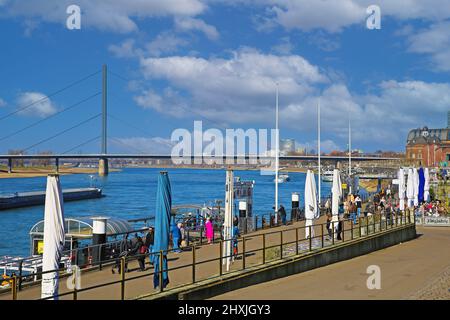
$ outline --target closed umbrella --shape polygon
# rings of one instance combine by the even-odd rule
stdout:
[[[160,267],[162,267],[163,273],[163,279],[162,288],[166,287],[169,281],[167,270],[167,252],[169,245],[169,238],[172,200],[171,195],[171,187],[168,174],[167,172],[159,172],[156,201],[155,224],[154,251],[158,253],[163,250],[163,266],[160,266],[160,256],[156,254],[156,259],[154,259],[154,276],[153,280],[154,284],[154,289],[160,285],[159,278]]]
[[[305,216],[306,220],[305,225],[306,226],[305,233],[305,237],[308,238],[309,236],[314,237],[314,230],[312,227],[312,235],[309,234],[309,226],[312,226],[314,219],[318,218],[319,214],[317,204],[317,200],[316,187],[314,175],[312,171],[308,169],[305,184]]]
[[[403,169],[401,167],[398,172],[398,176],[399,194],[399,209],[402,211],[406,210],[405,209],[405,174]]]
[[[335,236],[336,234],[337,236],[337,231],[339,219],[339,202],[342,195],[342,185],[340,175],[340,173],[338,169],[334,169],[333,174],[332,195],[332,226],[333,228],[333,225],[336,230]]]
[[[408,171],[407,185],[406,194],[408,202],[408,207],[413,207],[414,203],[414,178],[413,169],[410,168]]]
[[[46,271],[58,270],[65,240],[64,217],[64,209],[62,192],[58,175],[49,175],[47,178],[47,183],[45,200],[44,219],[44,236],[43,240],[44,244],[42,264],[42,272],[47,272],[42,275],[41,292],[41,298],[50,298],[57,299],[59,282],[58,271],[48,272]]]
[[[431,201],[430,200],[430,192],[429,194],[430,186],[429,181],[430,179],[429,174],[429,170],[430,169],[426,168],[424,170],[424,200],[427,202]]]
[[[225,213],[223,227],[223,235],[224,239],[223,246],[224,257],[222,263],[227,265],[226,266],[228,272],[229,270],[232,259],[233,240],[233,220],[234,184],[233,171],[227,169],[226,176],[226,180],[225,203]]]
[[[416,168],[413,169],[414,187],[414,205],[416,208],[419,204],[419,176],[418,172]]]
[[[334,169],[333,173],[332,194],[332,222],[338,222],[339,220],[338,216],[339,214],[339,203],[340,199],[342,196],[342,186],[341,182],[340,173],[338,169]],[[336,226],[337,228],[337,224],[333,224]]]
[[[418,171],[419,180],[418,191],[418,199],[419,203],[423,203],[424,201],[424,186],[425,182],[424,169],[421,167]]]

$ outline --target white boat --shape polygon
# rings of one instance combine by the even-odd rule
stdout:
[[[326,171],[321,174],[322,180],[322,181],[327,182],[332,182],[333,180],[333,171],[327,170],[329,171]]]
[[[278,177],[278,183],[282,183],[290,181],[290,178],[288,174],[280,174]],[[275,182],[275,179],[274,180]]]

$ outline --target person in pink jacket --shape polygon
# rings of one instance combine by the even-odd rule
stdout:
[[[213,239],[213,225],[210,218],[208,217],[205,224],[206,234],[207,240],[209,244],[211,244]]]

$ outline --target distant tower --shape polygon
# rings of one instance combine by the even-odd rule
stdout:
[[[447,128],[449,128],[450,130],[450,111],[448,111],[447,120]]]

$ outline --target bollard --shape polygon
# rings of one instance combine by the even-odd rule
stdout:
[[[341,220],[343,221],[337,223],[341,223],[342,228],[341,233],[342,233],[342,237],[340,238],[342,238],[342,242],[346,241],[345,240],[345,221]]]

